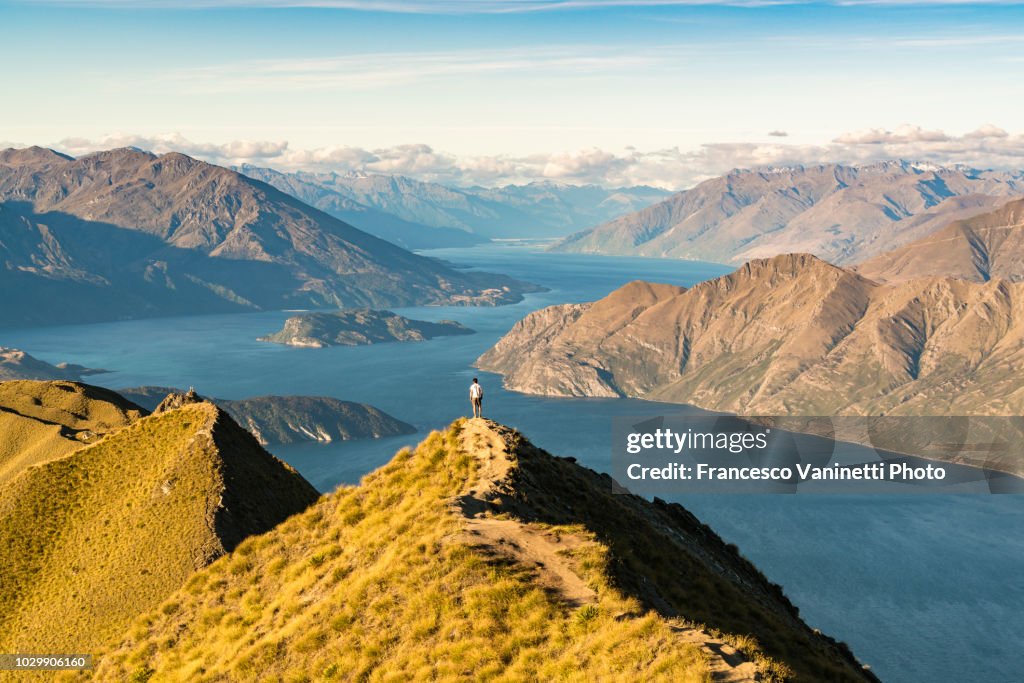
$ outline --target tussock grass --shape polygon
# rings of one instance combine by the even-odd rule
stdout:
[[[302,510],[317,497],[314,490],[291,470],[261,449],[252,438],[212,404],[202,403],[136,420],[67,455],[27,468],[0,487],[0,652],[92,652],[120,637],[138,614],[159,607],[166,616],[177,614],[180,605],[162,602],[199,569],[234,547],[242,536],[269,529],[292,512]],[[78,412],[81,417],[113,409],[96,404]],[[262,508],[254,513],[237,497],[236,488],[243,488],[250,505]]]
[[[95,441],[104,435],[124,427],[141,417],[143,410],[114,393],[98,387],[63,381],[50,382],[22,380],[0,382],[0,486],[29,467],[63,457],[87,443]]]
[[[464,535],[465,520],[450,502],[476,479],[477,459],[459,449],[457,424],[444,433],[434,432],[413,451],[401,450],[388,465],[366,477],[359,486],[342,488],[265,535],[247,539],[233,552],[194,576],[177,594],[138,621],[120,646],[105,654],[96,679],[169,681],[472,680],[515,681],[669,680],[685,683],[709,680],[703,651],[679,637],[677,625],[610,586],[607,549],[590,536],[575,561],[598,592],[597,603],[575,608],[538,584],[530,568],[496,560],[468,544]],[[564,525],[560,533],[581,534],[583,528]]]

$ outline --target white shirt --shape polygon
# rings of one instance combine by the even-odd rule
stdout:
[[[482,387],[479,383],[474,383],[470,385],[469,394],[471,399],[482,399],[483,393]]]

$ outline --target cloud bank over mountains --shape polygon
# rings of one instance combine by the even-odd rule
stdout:
[[[75,156],[117,147],[136,147],[159,153],[177,151],[220,165],[254,164],[286,171],[299,170],[330,172],[394,174],[459,186],[489,186],[545,180],[577,184],[593,183],[605,186],[651,185],[677,190],[737,168],[835,163],[857,164],[897,158],[945,165],[960,164],[981,168],[1024,169],[1024,133],[1011,133],[990,123],[961,135],[907,124],[891,129],[875,128],[842,133],[823,145],[787,143],[783,131],[769,131],[758,141],[709,143],[693,149],[674,147],[646,150],[629,147],[617,152],[595,148],[548,153],[460,156],[422,144],[404,144],[373,149],[341,145],[295,150],[285,141],[237,140],[221,143],[197,142],[177,133],[157,135],[114,134],[98,139],[66,138],[49,145]],[[5,142],[0,147],[25,145]]]

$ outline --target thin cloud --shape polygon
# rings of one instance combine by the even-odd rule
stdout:
[[[500,73],[549,75],[554,74],[605,74],[616,71],[630,72],[653,65],[659,56],[586,46],[522,50],[497,50],[482,54],[478,51],[395,53],[376,53],[323,59],[249,60],[171,71],[157,77],[158,82],[197,92],[292,91],[334,89],[371,89],[420,82],[431,79],[459,78]]]

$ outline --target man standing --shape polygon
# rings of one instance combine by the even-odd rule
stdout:
[[[473,410],[473,418],[482,417],[482,407],[483,391],[482,387],[479,383],[477,378],[474,377],[469,390],[469,395]]]

